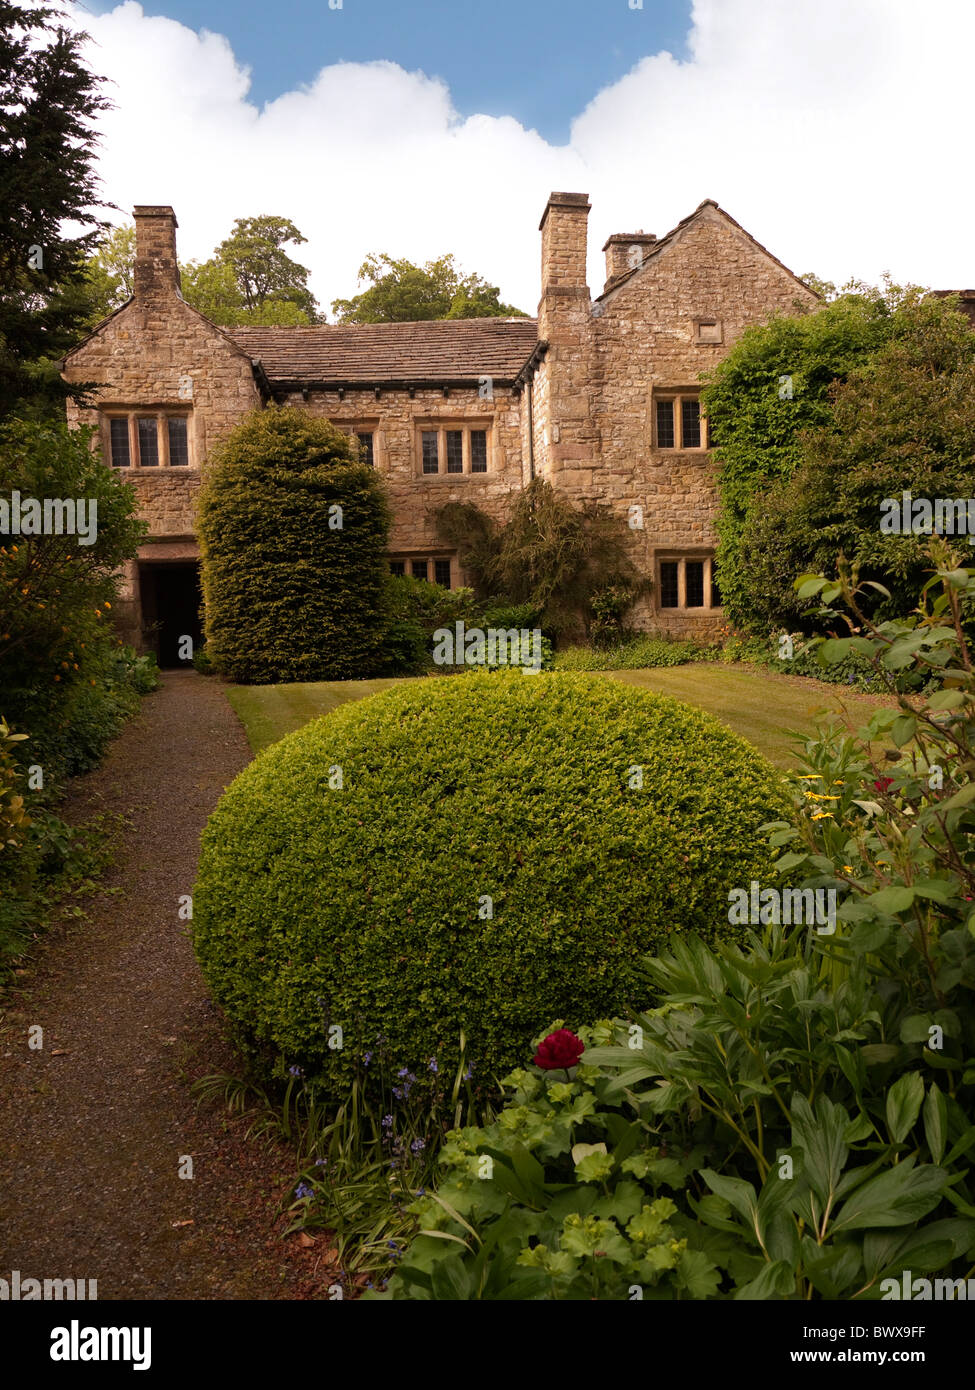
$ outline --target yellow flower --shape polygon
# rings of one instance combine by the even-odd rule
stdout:
[[[826,812],[818,812],[810,818],[815,821],[824,818],[832,818],[832,813]]]
[[[852,873],[853,871],[852,866],[846,865],[843,868],[845,872]]]

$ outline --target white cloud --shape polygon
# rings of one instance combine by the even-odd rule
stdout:
[[[654,54],[600,94],[574,122],[568,146],[553,146],[511,118],[457,116],[445,83],[387,62],[326,65],[314,82],[259,109],[247,100],[250,78],[224,37],[146,14],[131,0],[99,17],[78,9],[77,20],[92,36],[91,65],[111,80],[116,109],[104,117],[101,168],[106,196],[125,210],[139,202],[172,204],[178,214],[181,257],[206,257],[237,216],[273,211],[292,218],[309,239],[300,252],[322,306],[355,291],[355,272],[365,253],[380,249],[421,261],[453,250],[462,265],[500,284],[504,298],[532,312],[538,300],[538,221],[550,189],[585,191],[591,195],[589,279],[597,293],[604,275],[599,249],[609,232],[642,228],[660,235],[706,197],[713,197],[793,269],[844,279],[851,273],[876,281],[882,272],[942,288],[974,283],[975,188],[966,171],[970,117],[963,63],[975,40],[975,7],[961,0],[789,0],[695,0],[689,62]]]

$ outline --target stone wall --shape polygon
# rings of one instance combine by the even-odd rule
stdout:
[[[583,348],[578,349],[578,323],[567,340],[562,328],[564,317],[549,316],[567,349],[547,356],[533,383],[535,421],[544,420],[538,470],[577,499],[606,504],[626,523],[642,514],[642,528],[629,530],[633,559],[644,573],[656,579],[658,560],[679,554],[691,558],[709,556],[716,543],[715,521],[718,502],[714,464],[708,451],[655,448],[654,392],[700,387],[702,377],[713,369],[747,325],[764,323],[774,312],[791,313],[818,303],[815,297],[715,205],[707,203],[657,249],[648,235],[640,238],[649,253],[646,263],[587,309]],[[655,592],[632,615],[637,626],[678,635],[713,636],[724,621],[720,611],[662,609]],[[626,274],[617,252],[638,238],[621,235],[609,242],[608,271]],[[576,236],[575,254],[584,258],[585,246]]]
[[[394,517],[388,549],[393,556],[450,557],[453,551],[438,536],[433,512],[449,501],[471,502],[498,519],[505,515],[512,496],[522,485],[521,400],[509,387],[493,386],[493,399],[482,398],[477,390],[429,388],[379,390],[346,390],[341,399],[336,391],[310,391],[306,402],[299,391],[288,397],[286,403],[328,419],[343,429],[373,432],[374,464],[388,491]],[[482,474],[424,475],[420,472],[419,431],[429,427],[448,427],[454,422],[488,430],[488,471]],[[451,578],[455,587],[469,580],[455,561]]]
[[[234,343],[180,298],[175,247],[175,219],[170,208],[136,208],[137,256],[134,298],[65,359],[64,376],[71,382],[92,381],[98,384],[90,409],[68,403],[68,424],[95,427],[106,463],[111,458],[106,412],[137,411],[144,414],[178,413],[188,416],[190,467],[140,467],[135,463],[120,473],[136,490],[141,515],[148,522],[150,534],[138,553],[140,559],[184,559],[196,557],[194,502],[208,453],[249,411],[262,404],[251,361]],[[119,624],[127,640],[142,644],[135,564],[127,567],[120,601]]]

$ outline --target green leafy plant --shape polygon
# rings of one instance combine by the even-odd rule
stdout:
[[[506,1105],[489,1125],[459,1129],[450,1134],[439,1156],[446,1173],[434,1191],[417,1199],[408,1209],[421,1227],[380,1298],[422,1300],[656,1299],[705,1297],[721,1279],[709,1259],[692,1246],[677,1223],[678,1205],[660,1189],[678,1190],[685,1181],[685,1165],[663,1155],[648,1123],[614,1085],[614,1076],[597,1066],[580,1065],[564,1076],[521,1067],[505,1079]],[[611,1035],[610,1026],[579,1029],[582,1040]]]
[[[675,666],[708,659],[709,650],[692,641],[642,635],[602,650],[581,646],[569,646],[556,651],[553,661],[554,669],[566,671],[588,671],[642,669]]]
[[[390,575],[387,579],[384,635],[383,640],[384,671],[391,675],[428,673],[432,667],[433,633],[442,626],[453,628],[456,621],[476,622],[473,590],[464,587],[452,590],[411,576]]]
[[[327,1230],[351,1291],[353,1277],[388,1269],[418,1229],[409,1205],[433,1183],[440,1148],[451,1127],[491,1121],[493,1096],[468,1073],[463,1035],[459,1041],[460,1060],[454,1075],[444,1074],[436,1057],[429,1058],[423,1073],[430,1084],[417,1088],[415,1075],[398,1065],[384,1042],[356,1058],[356,1071],[345,1095],[337,1103],[324,1096],[296,1065],[270,1084],[218,1073],[201,1079],[193,1086],[202,1101],[216,1100],[232,1111],[250,1116],[249,1135],[286,1143],[296,1154],[296,1177],[282,1198],[281,1210],[289,1217],[285,1232]]]
[[[606,648],[621,645],[631,636],[623,624],[623,618],[634,602],[635,595],[628,587],[621,585],[611,585],[592,594],[590,606],[592,616],[589,635],[592,645],[598,648]]]
[[[546,480],[538,477],[517,495],[507,520],[500,526],[470,503],[448,503],[436,513],[438,531],[447,543],[456,546],[461,564],[472,576],[477,597],[485,603],[530,604],[537,610],[543,631],[555,638],[584,631],[590,622],[593,596],[611,586],[625,588],[635,596],[646,586],[629,557],[626,526],[608,509],[594,505],[578,508]]]
[[[740,935],[727,918],[727,889],[769,867],[769,851],[748,831],[788,807],[775,772],[755,751],[711,717],[666,697],[581,675],[503,673],[417,682],[339,709],[265,750],[222,798],[204,833],[193,920],[195,948],[211,990],[243,1037],[273,1057],[282,1056],[340,1096],[353,1076],[354,1059],[383,1037],[401,1064],[421,1075],[430,1055],[452,1069],[451,1044],[463,1029],[477,1080],[504,1073],[545,1018],[568,1003],[583,1018],[621,1009],[637,997],[639,954],[674,932],[697,930],[711,939]],[[343,1048],[330,1047],[330,1027],[343,1030]]]
[[[352,459],[350,439],[332,425],[293,408],[269,408],[251,413],[211,455],[198,506],[207,647],[211,658],[230,680],[246,683],[352,678],[375,674],[381,665],[387,572],[384,555],[390,515],[384,491],[373,469]]]

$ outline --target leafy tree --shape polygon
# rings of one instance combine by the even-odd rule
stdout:
[[[110,104],[101,94],[102,81],[83,64],[80,50],[87,36],[59,26],[54,8],[17,5],[0,0],[0,415],[55,413],[67,397],[85,395],[84,385],[63,383],[56,362],[76,341],[91,312],[85,264],[103,224],[91,216],[97,197],[95,116]],[[71,223],[91,228],[71,237],[62,228]]]
[[[76,533],[18,534],[6,514],[0,517],[5,532],[0,533],[0,714],[35,735],[39,724],[54,720],[74,686],[92,679],[87,665],[110,625],[109,612],[118,590],[120,566],[135,555],[146,525],[138,520],[135,493],[92,451],[90,430],[69,430],[66,424],[13,420],[0,429],[0,498],[9,502],[15,490],[24,499],[85,499],[84,523],[75,513]]]
[[[892,531],[881,531],[882,501],[910,492],[915,498],[970,498],[975,448],[975,334],[954,298],[927,298],[903,303],[890,317],[888,340],[831,392],[828,420],[801,437],[799,462],[792,476],[780,478],[749,513],[741,533],[741,579],[755,619],[766,626],[785,624],[791,630],[808,625],[808,602],[797,594],[790,580],[797,570],[827,570],[841,553],[858,573],[861,583],[880,582],[889,590],[887,598],[867,589],[866,606],[879,620],[907,610],[928,569],[925,535],[905,534]]]
[[[308,271],[289,258],[282,247],[289,242],[306,241],[289,220],[274,215],[236,220],[233,233],[218,246],[210,259],[180,265],[183,298],[217,325],[299,326],[317,322],[317,304],[305,283]],[[120,227],[103,239],[86,266],[92,302],[90,328],[132,296],[135,253],[135,226]]]
[[[92,328],[124,304],[132,296],[134,284],[135,238],[134,223],[115,227],[102,238],[86,265],[88,288],[91,298],[91,309],[88,327]]]
[[[715,371],[701,396],[720,468],[718,482],[720,496],[718,574],[723,603],[732,621],[745,629],[753,626],[758,597],[743,571],[743,534],[752,514],[764,511],[771,487],[793,474],[801,459],[803,431],[828,423],[832,408],[831,389],[879,348],[892,331],[892,317],[900,303],[917,302],[921,292],[913,287],[905,289],[888,284],[881,290],[862,287],[860,292],[844,294],[817,311],[793,317],[776,317],[766,326],[747,329]]]
[[[197,283],[203,296],[211,296],[210,307],[225,315],[218,321],[245,323],[314,323],[317,319],[317,303],[307,285],[308,270],[291,259],[284,249],[285,245],[305,243],[306,239],[289,219],[272,215],[236,219],[231,235],[219,244],[211,260],[191,272],[184,294],[190,303]]]
[[[445,255],[420,267],[405,259],[396,259],[385,253],[372,254],[366,258],[358,272],[359,282],[369,281],[369,288],[350,299],[333,300],[332,309],[340,323],[400,322],[495,317],[528,317],[522,311],[499,301],[499,288],[491,286],[476,274],[462,276],[451,255]]]
[[[457,547],[459,560],[472,576],[478,598],[500,597],[513,604],[531,603],[540,613],[542,627],[554,634],[571,634],[590,621],[593,597],[608,586],[619,585],[635,598],[642,584],[626,550],[626,533],[615,516],[594,504],[578,509],[546,480],[537,478],[518,495],[508,521],[500,526],[472,503],[447,503],[437,511],[438,530],[444,539]]]

